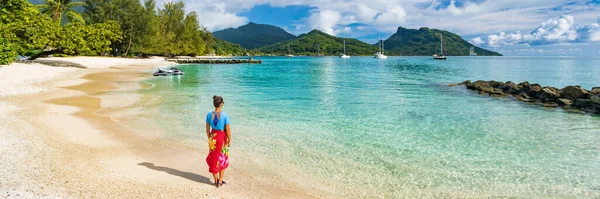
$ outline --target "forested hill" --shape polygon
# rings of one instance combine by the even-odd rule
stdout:
[[[259,24],[253,23],[251,22],[245,25],[235,28],[230,28],[214,32],[213,35],[217,38],[233,43],[240,44],[242,47],[250,49],[259,48],[261,47],[296,38],[297,37],[276,26],[271,25]]]
[[[311,32],[300,35],[295,39],[281,42],[260,48],[260,51],[267,54],[280,55],[288,54],[289,53],[299,55],[317,55],[319,51],[323,55],[340,55],[343,51],[343,43],[346,42],[346,54],[351,55],[373,55],[377,50],[377,46],[360,41],[356,39],[336,37],[317,30],[312,30]]]
[[[444,44],[445,46],[447,55],[454,56],[468,56],[470,47],[474,45],[462,39],[460,36],[448,31],[435,29],[424,28],[416,29],[407,29],[399,26],[397,32],[384,41],[386,51],[390,52],[392,54],[407,56],[426,56],[441,52],[440,51],[440,34],[443,35]],[[480,56],[502,56],[501,54],[481,48],[475,46],[475,52]]]

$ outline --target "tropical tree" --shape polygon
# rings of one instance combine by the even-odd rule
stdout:
[[[36,6],[41,12],[48,15],[52,18],[55,23],[60,24],[63,19],[63,15],[66,15],[67,20],[70,22],[74,21],[83,23],[85,22],[83,18],[74,8],[77,6],[83,6],[86,4],[83,2],[72,2],[72,0],[43,0],[46,3],[37,5]]]

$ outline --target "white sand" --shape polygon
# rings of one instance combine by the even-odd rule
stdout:
[[[151,137],[152,133],[143,136],[130,134],[127,130],[132,127],[119,123],[116,119],[127,116],[110,114],[119,113],[120,108],[133,105],[140,97],[135,94],[117,95],[113,93],[95,92],[109,84],[123,90],[139,89],[134,80],[139,79],[139,72],[162,66],[173,65],[161,58],[149,59],[135,59],[84,57],[67,58],[48,58],[54,60],[69,61],[84,65],[87,69],[49,67],[37,64],[15,64],[0,67],[0,155],[0,198],[315,198],[333,198],[337,197],[316,191],[299,189],[295,184],[275,183],[271,181],[268,173],[259,175],[252,171],[239,169],[233,164],[227,171],[227,179],[230,185],[218,189],[211,185],[212,180],[204,160],[207,151],[203,146],[191,147]],[[100,77],[83,77],[90,74],[114,74],[115,70],[135,71],[129,81],[123,81],[121,75],[115,80],[89,80]],[[84,99],[84,101],[70,103],[70,99]],[[49,104],[57,99],[62,105]],[[81,84],[94,87],[88,89]]]

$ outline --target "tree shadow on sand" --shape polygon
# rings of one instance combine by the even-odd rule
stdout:
[[[155,166],[153,163],[145,162],[141,162],[143,163],[138,163],[138,165],[147,167],[148,168],[153,170],[165,172],[169,174],[181,177],[190,180],[201,183],[203,183],[211,185],[213,184],[210,180],[209,178],[194,173],[181,171],[171,168],[159,166]]]

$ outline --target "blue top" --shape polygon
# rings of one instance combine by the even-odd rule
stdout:
[[[207,114],[206,121],[206,122],[210,124],[211,128],[217,130],[224,130],[224,128],[226,124],[230,124],[230,121],[228,115],[224,112],[220,112],[220,113],[218,118],[215,114],[215,119],[212,118],[214,112],[210,112]]]

